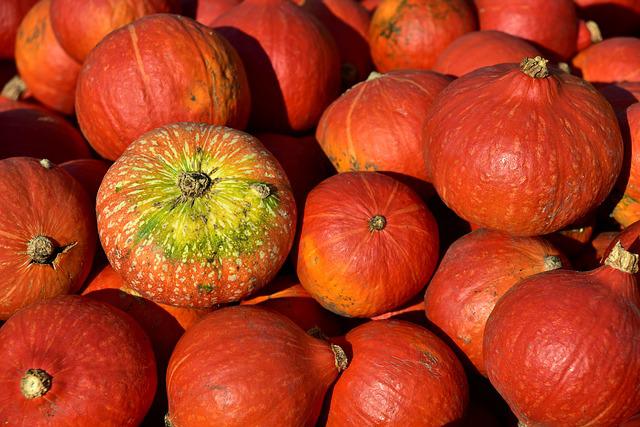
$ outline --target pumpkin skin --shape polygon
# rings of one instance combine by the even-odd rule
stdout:
[[[615,38],[607,39],[591,46],[574,57],[572,62],[577,71],[581,72],[582,77],[589,82],[600,83],[608,83],[624,81],[640,81],[640,39],[631,37],[617,37]]]
[[[0,275],[3,279],[0,285],[2,297],[0,301],[0,319],[7,319],[20,308],[39,300],[77,291],[89,273],[96,246],[96,236],[92,204],[81,186],[60,167],[52,165],[49,161],[23,157],[0,160],[0,189],[5,198],[0,210],[0,229],[4,237],[0,243]]]
[[[38,0],[5,0],[0,3],[0,58],[12,59],[14,55],[15,42],[18,28],[23,18]]]
[[[500,31],[487,30],[483,31],[474,31],[463,35],[452,42],[438,57],[432,70],[443,74],[458,77],[480,68],[505,63],[518,63],[525,57],[534,57],[540,54],[539,50],[523,39]]]
[[[247,71],[252,98],[250,126],[256,130],[284,133],[309,130],[314,127],[326,106],[338,96],[340,87],[340,55],[334,40],[328,30],[309,13],[289,0],[246,0],[212,22],[213,27],[233,45],[240,55]],[[290,40],[291,35],[295,35],[295,41]]]
[[[76,295],[67,295],[34,304],[18,312],[0,328],[0,353],[4,362],[0,371],[0,422],[7,425],[27,425],[36,426],[71,425],[132,426],[139,425],[150,405],[156,389],[156,367],[149,339],[131,317],[107,304]],[[49,376],[49,390],[42,396],[27,398],[21,386],[21,379],[31,369],[45,371]]]
[[[2,144],[0,144],[0,159],[19,156],[40,157],[47,158],[55,163],[59,163],[75,159],[92,157],[88,146],[80,133],[60,116],[51,111],[23,102],[10,100],[0,96],[0,132],[2,136]]]
[[[637,17],[640,16],[640,0],[574,0],[578,8],[578,13],[586,19],[590,19],[596,21],[606,37],[625,35],[629,35],[635,30],[640,29],[640,24]]]
[[[602,85],[595,85],[612,106],[617,116],[622,128],[624,127],[623,121],[625,120],[626,111],[628,107],[635,103],[640,102],[640,81],[625,81]]]
[[[229,128],[187,123],[178,123],[151,131],[135,141],[106,173],[97,197],[98,227],[102,244],[110,263],[131,289],[156,302],[170,305],[205,308],[221,303],[237,301],[270,281],[283,264],[292,245],[296,220],[295,202],[286,176],[277,162],[258,140],[245,133]]]
[[[485,323],[497,301],[511,288],[524,278],[537,273],[567,266],[566,258],[550,244],[541,238],[525,237],[514,237],[502,232],[483,229],[479,229],[464,236],[450,246],[441,261],[425,293],[425,311],[428,319],[447,335],[467,357],[480,374],[486,375],[482,353],[482,347]]]
[[[74,110],[75,94],[75,88],[80,65],[65,53],[60,46],[51,28],[49,13],[51,0],[40,0],[25,16],[18,29],[15,51],[16,64],[21,77],[35,98],[47,106],[57,111],[67,114],[72,114]]]
[[[584,217],[604,200],[611,190],[622,167],[623,146],[619,128],[612,108],[599,92],[583,80],[546,65],[546,60],[538,57],[525,59],[521,64],[504,64],[482,68],[459,78],[442,91],[435,101],[426,122],[424,138],[426,164],[431,170],[432,182],[443,201],[462,218],[483,227],[496,229],[522,236],[542,235],[558,231]]]
[[[134,21],[144,16],[159,13],[168,13],[174,11],[170,0],[87,0],[80,2],[73,0],[51,0],[51,22],[55,36],[64,50],[79,63],[83,63],[92,49],[106,36],[113,31]]]
[[[78,80],[76,103],[77,118],[82,132],[96,151],[106,159],[116,160],[131,142],[146,132],[166,124],[181,121],[189,121],[243,128],[247,122],[250,105],[250,96],[243,66],[237,54],[225,40],[210,29],[190,19],[175,15],[160,14],[145,17],[109,34],[90,54],[82,67]]]
[[[439,242],[437,225],[431,213],[416,193],[395,179],[375,172],[347,172],[328,178],[311,191],[306,200],[297,265],[297,273],[303,287],[324,307],[339,315],[353,317],[370,317],[387,312],[406,302],[424,287],[434,270],[438,259]]]
[[[345,93],[328,107],[323,114],[316,131],[316,136],[323,149],[335,167],[339,172],[356,171],[377,171],[390,173],[409,184],[421,194],[432,193],[422,154],[422,141],[420,137],[426,115],[435,98],[450,82],[451,78],[429,71],[417,70],[391,71],[385,74],[374,73],[364,82],[360,83]]]
[[[238,306],[220,309],[207,315],[180,339],[172,356],[167,373],[167,386],[169,401],[168,425],[178,427],[235,426],[252,425],[313,426],[319,414],[325,392],[338,375],[335,356],[329,343],[309,336],[292,321],[283,315],[266,309],[248,306]]]
[[[469,400],[467,379],[462,366],[451,349],[435,335],[426,329],[408,322],[396,320],[379,320],[366,323],[351,330],[346,336],[346,341],[350,344],[353,354],[348,367],[341,375],[332,392],[327,426],[399,425],[408,426],[441,426],[461,420]]]
[[[560,60],[567,60],[574,54],[577,45],[578,31],[578,19],[573,1],[569,0],[474,0],[477,8],[480,26],[480,30],[498,30],[527,40],[546,50],[545,54],[551,54]]]
[[[561,270],[538,274],[521,281],[498,301],[487,322],[484,341],[484,356],[489,379],[524,425],[591,425],[614,426],[620,424],[640,411],[640,343],[637,338],[640,333],[640,314],[637,281],[632,271],[637,271],[637,255],[632,255],[636,260],[624,260],[634,267],[623,272],[619,263],[615,268],[607,263],[612,259],[611,254],[604,266],[589,272],[577,272]]]
[[[77,159],[60,164],[67,172],[77,180],[86,191],[92,201],[95,202],[98,190],[104,176],[109,168],[110,164],[103,160],[95,159]]]
[[[627,108],[625,120],[622,125],[628,156],[621,180],[618,185],[621,189],[623,194],[620,200],[613,209],[612,216],[622,227],[626,227],[640,220],[640,153],[638,152],[640,148],[640,104],[636,103]]]
[[[477,29],[477,24],[473,10],[466,0],[382,0],[372,16],[369,34],[369,40],[372,58],[377,70],[384,72],[400,69],[431,69],[441,52],[453,41],[464,34]]]
[[[197,0],[196,20],[204,25],[211,26],[214,21],[221,15],[241,3],[242,0]]]

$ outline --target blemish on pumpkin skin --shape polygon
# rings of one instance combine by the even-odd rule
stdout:
[[[428,370],[431,375],[438,377],[440,376],[440,373],[436,370],[439,360],[435,355],[427,351],[421,351],[421,358],[419,362],[422,365]]]

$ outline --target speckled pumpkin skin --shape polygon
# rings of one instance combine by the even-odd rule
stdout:
[[[502,64],[480,69],[465,75],[448,85],[439,95],[433,105],[424,130],[425,155],[426,165],[431,168],[432,182],[443,201],[462,218],[483,227],[496,229],[523,236],[543,235],[562,229],[583,217],[606,198],[620,173],[623,157],[623,144],[618,124],[612,108],[603,96],[587,82],[553,68],[547,77],[531,77],[520,70],[519,64]]]
[[[582,74],[583,78],[591,82],[606,83],[629,81],[631,82],[640,80],[640,39],[632,37],[615,37],[593,45],[576,55],[572,61],[573,67]]]
[[[295,203],[287,178],[279,164],[257,139],[240,131],[201,124],[177,123],[149,132],[133,143],[108,171],[99,190],[97,202],[98,226],[103,247],[112,266],[134,290],[156,302],[172,305],[205,308],[215,304],[239,300],[272,279],[287,257],[293,241],[296,219]],[[202,196],[185,196],[179,185],[184,173],[205,173],[211,181]]]

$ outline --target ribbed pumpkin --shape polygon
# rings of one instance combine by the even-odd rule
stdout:
[[[439,265],[433,278],[429,284],[425,296],[425,309],[428,319],[447,335],[469,359],[475,368],[482,374],[486,374],[482,352],[485,323],[491,311],[501,296],[522,279],[534,274],[567,266],[567,261],[559,251],[543,239],[528,237],[513,237],[503,232],[480,229],[464,236],[452,244],[448,249]]]
[[[81,1],[73,0],[51,0],[51,23],[57,39],[64,50],[79,63],[83,63],[91,50],[109,33],[146,15],[160,13],[179,12],[172,7],[173,0],[85,0]]]
[[[216,304],[239,300],[270,281],[284,263],[293,242],[296,219],[295,202],[286,176],[275,159],[257,139],[237,130],[201,124],[180,123],[156,129],[136,140],[108,171],[99,190],[97,202],[98,227],[102,244],[112,266],[123,278],[130,288],[153,301],[171,305],[206,308]]]
[[[425,158],[435,187],[444,202],[461,217],[480,226],[506,231],[515,235],[529,236],[547,234],[561,229],[580,219],[604,200],[611,190],[622,167],[623,146],[619,128],[612,108],[600,93],[583,80],[546,65],[546,59],[537,57],[524,59],[521,64],[504,64],[480,69],[459,78],[442,91],[434,103],[424,130]]]
[[[433,70],[440,73],[457,77],[482,67],[505,63],[518,63],[525,57],[534,57],[540,54],[539,50],[528,42],[518,37],[500,31],[486,30],[484,31],[476,31],[465,34],[453,41],[438,57],[434,65]]]
[[[76,110],[79,125],[88,141],[100,155],[114,161],[131,142],[146,132],[163,125],[180,121],[190,121],[241,128],[247,123],[250,105],[250,94],[242,63],[232,47],[212,30],[190,19],[175,15],[159,14],[145,17],[109,34],[89,55],[80,72],[77,89]]]
[[[221,15],[225,13],[232,8],[239,4],[243,0],[197,0],[197,6],[195,18],[197,21],[205,25],[209,26]]]
[[[14,55],[15,42],[18,28],[23,18],[38,0],[3,0],[0,4],[0,58],[12,59]]]
[[[640,81],[640,39],[631,37],[617,37],[615,38],[607,39],[588,48],[576,55],[572,62],[575,69],[580,72],[584,79],[591,82],[604,83],[609,83],[623,81]]]
[[[423,288],[432,274],[438,259],[438,229],[433,216],[415,192],[395,179],[375,172],[347,172],[328,178],[311,191],[307,198],[304,214],[297,265],[297,273],[303,287],[324,307],[340,315],[354,317],[369,317],[389,311],[406,302]]]
[[[361,82],[332,103],[323,114],[316,132],[316,136],[324,151],[339,172],[354,171],[376,171],[387,172],[410,184],[421,193],[433,192],[423,159],[421,131],[424,126],[427,113],[435,98],[449,83],[451,79],[435,72],[418,70],[391,71],[385,74],[373,73],[366,82]]]
[[[382,0],[372,16],[369,34],[369,41],[373,60],[377,69],[382,72],[400,69],[430,69],[435,63],[437,58],[446,47],[457,38],[466,33],[478,29],[472,6],[465,0]]]
[[[138,426],[149,408],[156,389],[156,367],[149,339],[131,317],[107,304],[76,295],[68,295],[34,304],[18,312],[0,328],[0,356],[3,362],[0,372],[0,423],[9,426],[86,426],[90,425],[115,427]]]
[[[95,203],[97,193],[103,178],[107,171],[110,165],[108,162],[98,159],[77,159],[59,164],[63,168],[80,183],[90,197],[91,201]]]
[[[590,19],[596,21],[606,37],[610,37],[618,35],[631,35],[634,30],[640,29],[640,0],[574,0],[578,8],[578,13],[586,19]]]
[[[467,380],[462,366],[451,349],[435,335],[422,327],[404,321],[392,320],[379,320],[366,323],[351,330],[345,338],[351,349],[352,356],[348,368],[342,373],[333,390],[329,407],[327,426],[355,426],[389,425],[406,426],[444,426],[461,420],[469,400]]]
[[[15,52],[16,64],[21,77],[35,98],[47,106],[62,113],[69,114],[73,113],[74,109],[76,80],[81,66],[67,54],[60,46],[52,30],[49,12],[51,0],[40,0],[26,15],[20,25],[17,36]]]
[[[495,30],[502,31],[535,43],[537,46],[546,50],[545,54],[551,54],[560,60],[568,60],[573,54],[577,46],[578,30],[578,19],[573,1],[569,0],[474,0],[477,7],[481,30]]]
[[[618,246],[608,257],[603,266],[589,272],[557,270],[532,276],[520,282],[498,301],[486,324],[484,343],[484,358],[489,379],[508,404],[523,425],[564,425],[568,426],[589,425],[616,426],[640,412],[640,314],[640,294],[634,273],[638,271],[638,257]]]
[[[328,30],[312,15],[289,0],[246,0],[218,18],[212,25],[221,34],[236,48],[244,62],[251,88],[252,104],[250,126],[256,130],[285,132],[309,130],[314,127],[326,106],[338,96],[340,84],[340,56],[336,44]]]
[[[7,319],[19,309],[39,300],[77,291],[89,273],[96,246],[96,239],[93,208],[88,196],[79,184],[63,169],[46,160],[39,161],[33,158],[17,157],[0,161],[0,191],[5,197],[0,207],[0,231],[4,237],[0,242],[0,295],[0,319]]]
[[[640,220],[640,110],[640,103],[635,103],[627,109],[626,115],[623,125],[623,134],[626,140],[628,157],[625,166],[621,179],[618,184],[623,195],[621,199],[615,207],[612,214],[615,220],[624,227],[626,227]]]
[[[178,343],[171,359],[167,374],[169,412],[166,419],[167,426],[190,427],[263,425],[294,426],[314,426],[319,414],[325,393],[347,361],[342,356],[339,361],[334,350],[343,356],[343,352],[326,342],[308,335],[292,321],[283,315],[266,309],[248,306],[235,306],[221,309],[210,313],[184,335]]]

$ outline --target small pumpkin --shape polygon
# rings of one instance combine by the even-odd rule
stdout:
[[[625,81],[640,81],[640,39],[632,37],[614,37],[593,45],[582,51],[573,58],[572,63],[575,69],[579,72],[585,80],[595,83],[609,83]]]
[[[625,165],[618,184],[619,192],[623,194],[614,208],[612,214],[613,218],[624,228],[640,220],[640,155],[639,151],[640,137],[640,103],[634,103],[626,111],[626,116],[622,122],[623,134],[625,138],[626,148],[628,155],[625,159]]]
[[[19,25],[24,17],[38,0],[5,0],[0,3],[0,15],[3,19],[0,19],[0,58],[5,59],[13,59],[16,37]]]

